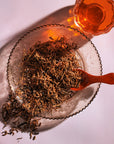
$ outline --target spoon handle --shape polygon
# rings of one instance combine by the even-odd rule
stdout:
[[[108,74],[100,76],[94,76],[90,78],[92,83],[99,82],[100,82],[108,84],[114,84],[114,73],[108,73]]]

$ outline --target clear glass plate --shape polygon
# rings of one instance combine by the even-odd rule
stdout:
[[[20,70],[18,66],[21,61],[22,61],[23,53],[26,53],[33,45],[39,41],[42,43],[47,41],[50,40],[50,37],[56,38],[65,36],[67,38],[67,42],[70,43],[75,43],[77,46],[77,50],[75,50],[76,56],[80,63],[82,69],[91,74],[97,75],[101,75],[102,73],[102,67],[100,57],[97,50],[92,42],[82,33],[76,29],[72,28],[68,26],[57,24],[49,24],[51,25],[46,25],[34,28],[23,35],[23,36],[19,38],[12,50],[8,61],[7,72],[8,81],[12,92],[14,93],[18,86],[17,82],[18,83],[20,75]],[[73,97],[63,103],[62,103],[61,107],[48,113],[44,113],[40,115],[40,117],[48,119],[64,119],[74,115],[78,113],[87,107],[91,102],[93,100],[99,89],[100,85],[99,83],[96,83],[89,86],[83,90],[74,93]]]

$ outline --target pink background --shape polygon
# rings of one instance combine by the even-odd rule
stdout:
[[[43,132],[37,137],[36,141],[29,140],[28,134],[20,133],[14,136],[15,137],[10,136],[2,137],[0,134],[0,144],[8,144],[10,143],[15,144],[19,142],[15,138],[22,137],[24,138],[18,144],[28,144],[35,143],[42,144],[46,143],[53,144],[105,144],[114,144],[114,85],[110,85],[102,84],[99,92],[94,100],[89,107],[79,114],[73,117],[66,120],[58,126],[50,130]],[[51,13],[63,7],[75,4],[75,0],[0,0],[0,47],[10,40],[13,35],[23,29],[32,24]],[[102,35],[94,37],[92,40],[98,50],[102,60],[103,70],[103,75],[110,72],[114,72],[114,28],[109,33]],[[2,123],[0,123],[0,132],[2,129]]]

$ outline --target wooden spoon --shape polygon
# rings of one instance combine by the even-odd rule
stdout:
[[[72,70],[77,72],[78,70],[81,76],[81,81],[78,88],[71,88],[71,90],[78,91],[83,89],[89,85],[95,83],[99,82],[102,83],[110,84],[114,84],[114,73],[109,73],[105,75],[99,76],[97,76],[89,74],[86,72],[80,69],[76,69]]]

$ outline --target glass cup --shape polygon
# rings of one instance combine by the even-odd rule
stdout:
[[[104,33],[106,33],[111,30],[111,29],[114,25],[114,1],[112,0],[76,0],[76,3],[74,9],[74,19],[75,23],[79,25],[85,32],[90,33],[94,35],[98,35]]]

